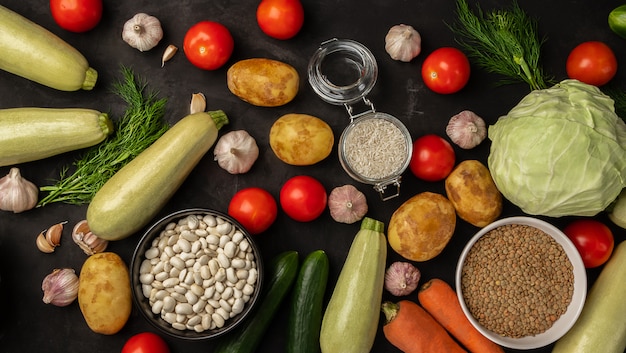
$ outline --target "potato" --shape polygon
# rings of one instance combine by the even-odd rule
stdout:
[[[229,89],[234,95],[247,102],[253,105],[267,107],[283,106],[295,98],[299,89],[299,76],[295,68],[285,63],[275,60],[260,58],[253,58],[240,61],[232,65],[227,72],[227,85]]]
[[[495,184],[487,167],[477,160],[466,160],[458,164],[445,180],[445,188],[447,196],[454,206],[459,217],[471,224],[478,227],[484,227],[498,218],[501,214],[503,205],[502,196]]]
[[[334,136],[331,127],[325,122],[319,118],[305,114],[295,114],[293,113],[284,115],[277,119],[272,126],[270,130],[269,141],[271,149],[280,160],[288,164],[302,166],[314,164],[326,158],[331,152],[334,142]]]
[[[127,266],[117,254],[110,252],[103,252],[88,257],[84,263],[80,272],[79,281],[78,301],[80,309],[87,324],[92,331],[106,335],[111,335],[120,331],[127,321],[131,313],[132,303],[129,272]]]
[[[430,192],[423,192],[412,197],[403,203],[393,214],[390,220],[388,230],[388,241],[391,247],[404,258],[415,261],[427,261],[440,254],[451,238],[454,232],[456,224],[456,214],[453,205],[445,196]]]

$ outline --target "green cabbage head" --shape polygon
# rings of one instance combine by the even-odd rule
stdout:
[[[615,114],[613,100],[604,94],[596,87],[574,80],[565,80],[548,89],[533,91],[522,99],[507,115],[500,117],[496,123],[488,128],[488,137],[492,141],[488,163],[494,182],[505,197],[528,214],[554,217],[567,216],[592,216],[606,209],[617,197],[626,185],[626,123]]]

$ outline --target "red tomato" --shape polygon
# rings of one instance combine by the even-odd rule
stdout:
[[[197,67],[204,70],[215,70],[223,66],[229,60],[234,48],[234,40],[229,30],[223,25],[219,23],[210,21],[201,21],[189,28],[184,38],[183,47],[184,52],[188,60]]]
[[[586,268],[592,268],[597,267],[605,263],[611,255],[614,247],[614,238],[610,229],[604,223],[590,219],[582,219],[574,221],[565,227],[563,231],[573,243],[579,252]]]
[[[597,86],[601,86],[609,82],[615,75],[617,71],[617,60],[611,48],[602,42],[596,41],[588,41],[580,44],[571,51],[566,62],[566,70],[569,78],[576,79],[585,83]]]
[[[277,216],[277,204],[273,196],[267,191],[258,187],[250,187],[241,190],[236,193],[231,200],[228,209],[228,214],[237,220],[249,233],[254,235],[261,233],[269,228],[274,222]]]
[[[144,332],[135,335],[129,338],[126,342],[122,349],[121,353],[170,353],[170,350],[166,342],[158,335],[154,333],[150,332]]]
[[[463,88],[468,82],[470,75],[470,64],[468,59],[464,53],[456,48],[448,47],[443,47],[434,51],[427,56],[422,66],[422,77],[424,82],[432,91],[442,94],[449,94],[457,92]]]
[[[100,21],[102,16],[103,8],[102,0],[50,0],[50,9],[55,22],[62,28],[69,31],[79,33],[88,31],[94,28]]]
[[[413,144],[413,148],[412,157],[409,166],[410,169],[415,176],[426,181],[438,181],[447,177],[452,170],[455,164],[455,153],[450,143],[440,136],[433,134],[429,134],[416,139]]]
[[[291,178],[285,182],[280,192],[280,203],[283,210],[288,216],[297,221],[304,222],[309,222],[319,217],[325,209],[327,204],[327,194],[323,185],[316,179],[310,176],[300,175]]]
[[[304,11],[300,0],[262,0],[257,9],[257,22],[262,31],[269,36],[278,39],[285,40],[294,37],[300,30],[303,25],[304,19]]]

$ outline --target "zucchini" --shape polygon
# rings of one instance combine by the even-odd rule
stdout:
[[[384,223],[367,217],[362,220],[361,226],[352,243],[323,317],[320,336],[321,351],[325,353],[369,353],[374,342],[379,321],[387,251],[387,245],[384,233]]]
[[[323,304],[329,269],[329,261],[326,253],[322,250],[316,250],[311,253],[303,260],[293,289],[291,301],[291,309],[288,319],[287,353],[315,353],[320,352],[319,338],[323,312]]]
[[[298,273],[298,253],[295,251],[287,251],[277,255],[270,263],[267,274],[269,281],[264,284],[263,295],[251,317],[242,322],[240,327],[231,332],[220,341],[214,353],[252,353],[256,350],[280,305],[289,292]]]
[[[0,64],[0,69],[52,88],[64,91],[90,90],[94,87],[97,80],[97,71],[90,67],[86,59],[79,51],[57,36],[46,29],[15,12],[5,7],[0,5]]]
[[[210,112],[201,112],[188,115],[174,125],[147,148],[113,175],[95,194],[87,209],[87,221],[93,233],[106,240],[118,240],[126,238],[143,228],[156,215],[182,184],[192,170],[216,141],[219,129],[229,121],[222,110]]]
[[[626,349],[626,301],[624,295],[626,291],[626,241],[622,241],[616,248],[595,282],[588,293],[582,312],[572,328],[561,338],[557,342],[553,349],[552,353],[569,353],[573,352],[580,353],[623,353]]]
[[[66,152],[92,146],[98,144],[113,132],[113,124],[106,113],[102,113],[96,110],[80,108],[48,108],[24,107],[21,108],[0,109],[0,166],[5,166],[38,160]]]

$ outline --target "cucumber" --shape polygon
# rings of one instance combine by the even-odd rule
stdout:
[[[316,250],[311,253],[303,260],[293,289],[291,301],[291,309],[288,319],[287,353],[315,353],[320,352],[320,329],[322,320],[324,296],[327,283],[329,268],[329,261],[326,253],[322,250]]]
[[[0,5],[0,65],[0,69],[55,89],[63,91],[90,90],[94,87],[97,80],[97,71],[90,67],[86,59],[80,52],[57,36],[46,29],[5,7]]]
[[[47,108],[25,107],[21,108],[0,109],[0,166],[5,166],[38,160],[66,152],[92,146],[98,144],[113,132],[113,124],[106,113],[102,113],[96,110],[79,108]]]
[[[384,223],[367,217],[362,220],[361,226],[352,243],[323,317],[320,336],[321,351],[325,353],[369,353],[375,339],[379,321],[387,251],[387,245],[384,233]]]
[[[143,228],[156,215],[182,184],[192,170],[216,141],[219,129],[229,121],[223,111],[201,112],[188,115],[175,124],[152,144],[112,176],[94,196],[87,209],[87,221],[93,233],[106,240],[118,240],[126,238]]]
[[[609,13],[608,18],[608,23],[611,30],[615,33],[622,38],[626,39],[626,4],[619,6],[615,8]]]
[[[624,296],[626,292],[626,241],[622,241],[615,249],[613,253],[590,290],[580,316],[574,325],[563,337],[558,340],[553,349],[552,353],[569,353],[573,352],[580,353],[623,353],[626,349],[626,301]]]
[[[262,339],[280,305],[289,292],[298,273],[298,253],[295,251],[287,251],[277,255],[271,261],[266,275],[269,276],[263,290],[263,296],[258,306],[252,314],[253,316],[248,318],[236,329],[223,338],[218,344],[214,353],[251,353],[255,351]]]

